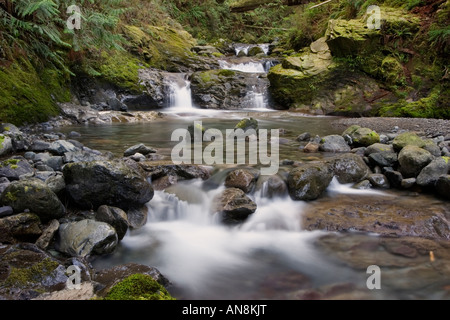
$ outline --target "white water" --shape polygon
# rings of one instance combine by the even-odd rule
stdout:
[[[257,90],[256,86],[253,86],[252,91],[249,91],[246,96],[246,100],[247,100],[246,104],[248,107],[248,109],[252,109],[259,110],[268,109],[268,101],[267,94],[264,92],[257,92]]]
[[[190,82],[184,78],[184,75],[181,75],[168,80],[169,92],[169,108],[173,110],[182,112],[187,111],[191,111],[195,109],[193,105],[190,84]]]
[[[236,44],[235,47],[235,54],[238,55],[242,51],[246,54],[244,55],[248,55],[248,51],[253,47],[260,47],[264,53],[265,54],[267,55],[269,51],[269,44],[259,44],[255,45],[245,44]]]
[[[221,69],[225,69],[243,72],[248,73],[265,73],[266,71],[264,64],[260,62],[247,62],[235,64],[222,60],[220,60],[219,63]]]

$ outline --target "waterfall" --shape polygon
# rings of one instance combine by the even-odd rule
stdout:
[[[260,47],[263,52],[267,55],[269,52],[269,44],[235,44],[234,47],[236,56],[239,55],[239,54],[241,51],[245,53],[246,57],[247,56],[250,49],[254,47]]]
[[[264,73],[266,72],[264,64],[261,62],[256,62],[252,61],[239,63],[235,64],[228,62],[229,61],[220,60],[219,63],[221,69],[225,69],[243,72],[248,73]]]
[[[177,73],[175,74],[170,74],[166,75],[166,79],[168,90],[168,108],[181,111],[190,111],[194,108],[192,100],[192,96],[191,91],[190,82],[183,73]]]

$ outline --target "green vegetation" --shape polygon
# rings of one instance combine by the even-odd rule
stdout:
[[[175,300],[166,289],[151,277],[152,276],[141,274],[135,274],[130,276],[119,282],[119,283],[112,287],[104,299],[107,300]]]
[[[47,277],[51,275],[59,265],[56,261],[49,259],[51,258],[46,258],[41,261],[27,268],[12,268],[7,279],[5,280],[4,285],[7,287],[26,287],[42,281]]]

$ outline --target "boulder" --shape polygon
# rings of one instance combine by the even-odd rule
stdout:
[[[74,152],[80,150],[71,143],[65,140],[57,140],[59,141],[52,142],[48,148],[47,149],[48,151],[54,155],[58,156],[62,156],[63,155],[67,152]]]
[[[382,174],[370,174],[368,177],[369,182],[374,186],[378,188],[390,189],[390,184],[386,176]]]
[[[292,199],[297,200],[314,200],[320,197],[327,188],[333,177],[333,170],[326,162],[319,162],[317,163],[309,163],[293,169],[289,172],[288,179],[288,190]]]
[[[12,151],[12,142],[11,138],[5,135],[1,134],[0,135],[0,156],[6,155]]]
[[[122,240],[128,230],[129,223],[128,222],[127,213],[121,209],[116,207],[106,206],[108,205],[103,205],[98,208],[94,218],[98,221],[107,223],[112,226],[113,226],[116,231],[118,236],[118,240]]]
[[[373,153],[393,153],[395,152],[393,146],[394,145],[389,144],[375,143],[373,144],[368,146],[365,150],[364,155],[367,156],[368,156]]]
[[[230,188],[238,188],[247,193],[251,193],[253,190],[258,176],[248,170],[244,169],[238,169],[230,172],[227,176],[225,180],[225,187]]]
[[[38,215],[43,222],[53,219],[58,219],[64,216],[65,212],[65,208],[55,193],[43,182],[37,179],[31,179],[27,180],[14,181],[5,189],[0,198],[0,202],[5,205],[13,207],[14,212],[19,213],[23,212],[27,209]]]
[[[406,146],[410,145],[411,146],[415,146],[421,148],[425,146],[426,145],[426,141],[424,140],[415,133],[413,132],[405,132],[395,137],[392,143],[394,148],[397,152],[401,150]]]
[[[367,147],[380,142],[380,138],[377,132],[376,132],[369,128],[363,128],[357,125],[353,125],[346,130],[344,131],[343,136],[347,135],[351,138],[352,142],[352,145],[359,147],[361,146],[366,147]]]
[[[433,187],[438,179],[442,176],[447,174],[449,170],[449,166],[447,162],[441,156],[432,161],[425,167],[421,171],[417,178],[416,183],[421,186],[426,187]]]
[[[374,166],[387,167],[393,167],[397,164],[398,160],[398,156],[397,153],[393,152],[375,152],[369,154],[368,157],[370,165]]]
[[[127,212],[127,220],[130,228],[134,229],[138,229],[142,227],[147,223],[148,215],[148,210],[147,206],[142,206],[138,208],[130,208]]]
[[[146,155],[151,153],[155,153],[158,151],[154,149],[145,145],[142,143],[140,143],[129,148],[124,152],[124,156],[126,157],[136,155],[134,154],[139,153],[145,156]]]
[[[36,241],[42,233],[40,226],[41,222],[39,218],[36,214],[30,213],[22,213],[2,218],[0,218],[0,243],[32,242]]]
[[[336,135],[331,135],[323,137],[320,143],[319,150],[325,152],[336,152],[334,153],[343,152],[348,152],[352,149],[350,147],[342,136]]]
[[[115,229],[110,225],[106,223],[88,219],[60,224],[56,246],[57,250],[73,256],[85,257],[91,255],[98,255],[107,254],[113,252],[118,243],[118,237]]]
[[[371,172],[370,168],[367,165],[362,158],[362,157],[355,154],[345,154],[336,156],[329,160],[328,161],[333,172],[339,182],[343,184],[352,183],[356,183],[366,179]]]
[[[20,176],[27,175],[31,176],[34,172],[33,168],[26,159],[20,156],[17,156],[1,162],[0,163],[0,177],[5,177],[11,181],[15,180],[19,180]]]
[[[248,216],[256,211],[257,207],[256,203],[245,194],[241,189],[235,188],[227,188],[213,199],[213,204],[212,209],[213,213],[219,214],[221,221],[230,224],[238,223],[244,221]]]
[[[0,207],[0,218],[6,217],[12,215],[14,211],[13,210],[10,206],[4,206]]]
[[[125,210],[131,207],[143,205],[152,199],[154,192],[151,185],[139,172],[120,160],[112,161],[95,161],[89,162],[71,163],[65,166],[63,170],[66,184],[66,189],[71,200],[79,207],[89,209],[95,209],[104,204],[118,207]]]
[[[429,152],[419,147],[412,145],[404,146],[398,155],[398,159],[400,167],[400,171],[404,177],[408,178],[417,176],[425,166],[426,166],[434,159],[433,155]]]

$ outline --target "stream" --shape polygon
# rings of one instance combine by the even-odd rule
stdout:
[[[100,269],[131,262],[139,263],[155,267],[172,282],[169,292],[177,299],[235,300],[258,299],[450,299],[449,284],[450,246],[427,239],[408,237],[382,237],[377,233],[346,230],[342,232],[322,230],[308,230],[304,228],[305,216],[320,211],[331,213],[336,205],[345,206],[350,211],[357,206],[365,207],[372,213],[384,215],[391,205],[397,205],[406,210],[421,208],[425,210],[448,210],[448,204],[433,197],[394,190],[357,190],[334,180],[323,197],[314,202],[292,201],[288,195],[267,197],[265,184],[260,185],[250,197],[257,203],[257,210],[244,223],[234,226],[224,225],[210,213],[212,198],[223,190],[225,177],[230,168],[225,166],[216,166],[208,180],[181,181],[163,191],[156,191],[153,199],[147,204],[149,211],[147,224],[139,230],[129,230],[113,254],[96,258],[91,262],[95,268]],[[173,86],[169,107],[161,111],[165,116],[149,123],[74,126],[63,128],[63,134],[74,130],[81,134],[78,140],[90,148],[113,153],[120,157],[128,147],[142,143],[157,149],[159,154],[170,160],[170,153],[176,142],[171,141],[171,133],[176,129],[185,128],[200,120],[204,127],[222,130],[234,127],[242,118],[252,117],[258,120],[260,129],[283,129],[280,138],[280,159],[307,161],[332,156],[325,153],[308,154],[301,151],[295,137],[304,132],[310,132],[312,137],[343,133],[330,126],[333,117],[308,116],[294,112],[273,110],[262,102],[256,109],[230,111],[197,109],[190,100],[189,83],[187,79]],[[370,274],[366,271],[372,264],[381,268],[381,289],[370,290],[367,285]],[[249,72],[265,72],[262,65],[229,65],[224,62],[222,66]],[[429,247],[435,251],[436,261],[428,256]],[[247,49],[238,46],[236,52]]]

